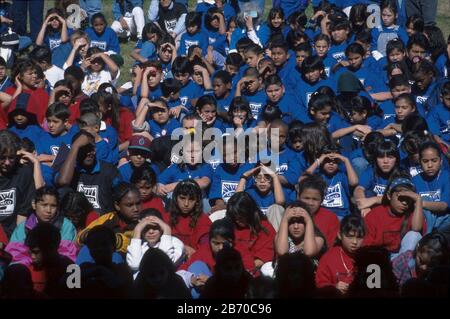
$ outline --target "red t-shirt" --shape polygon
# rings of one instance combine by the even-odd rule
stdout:
[[[119,120],[120,118],[118,134],[119,142],[123,143],[130,139],[132,136],[133,130],[131,122],[135,119],[135,114],[128,109],[124,107],[120,107],[119,110]],[[105,121],[108,125],[112,125],[112,118],[108,117],[104,119]]]
[[[189,246],[197,250],[202,243],[207,243],[209,230],[212,223],[208,216],[205,214],[201,214],[199,218],[195,227],[191,228],[189,224],[191,220],[191,216],[179,216],[177,225],[172,226],[170,222],[170,215],[167,213],[163,213],[163,219],[167,224],[171,226],[172,236],[174,236],[181,240],[184,244]]]
[[[0,243],[2,243],[6,246],[7,245],[9,241],[8,237],[4,231],[2,226],[0,223]]]
[[[45,271],[43,270],[36,270],[34,266],[32,265],[28,265],[30,266],[27,266],[31,274],[32,281],[33,283],[33,287],[36,292],[43,293],[46,287],[47,280],[47,276]]]
[[[388,206],[379,205],[371,210],[365,217],[365,221],[367,228],[367,232],[363,244],[366,246],[377,246],[386,248],[389,252],[398,252],[401,244],[401,230],[403,222],[405,218],[404,216],[397,216],[391,213]],[[408,219],[406,228],[406,232],[411,230],[411,226],[413,214],[411,214]],[[422,233],[426,233],[426,226],[424,221]]]
[[[167,214],[162,199],[156,196],[152,196],[151,198],[144,202],[142,202],[142,210],[152,208],[158,210],[164,217],[164,214]]]
[[[73,125],[80,116],[80,103],[85,99],[89,97],[83,93],[82,95],[76,98],[74,102],[69,106],[70,116],[68,122]]]
[[[321,207],[313,217],[314,223],[321,232],[325,236],[327,245],[328,248],[333,247],[337,234],[339,230],[340,226],[339,220],[335,214],[328,210],[322,207]]]
[[[347,254],[342,248],[341,246],[334,246],[325,253],[320,260],[316,273],[316,277],[315,278],[317,287],[320,288],[328,286],[332,286],[335,287],[338,282],[341,281],[349,284],[353,281],[355,273],[355,263],[354,259]]]
[[[269,232],[260,231],[257,237],[253,236],[249,228],[243,229],[235,229],[235,249],[238,250],[243,258],[248,254],[251,254],[253,260],[257,258],[264,262],[268,262],[273,260],[274,254],[274,241],[276,232],[271,224],[268,221],[264,220],[261,222],[262,226]]]
[[[48,105],[49,97],[47,93],[44,89],[38,88],[33,90],[23,90],[22,93],[26,93],[30,95],[28,101],[26,109],[29,112],[35,114],[39,125],[41,125],[45,119],[45,115]],[[12,111],[16,109],[16,104],[17,100],[20,96],[16,97],[10,104],[6,115]],[[13,95],[16,90],[15,86],[6,89],[5,93]]]

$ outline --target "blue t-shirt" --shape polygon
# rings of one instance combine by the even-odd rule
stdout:
[[[438,73],[437,76],[439,78],[447,78],[449,74],[448,75],[447,68],[447,57],[445,54],[441,54],[437,59],[435,63],[434,64]]]
[[[347,176],[343,171],[339,171],[333,176],[329,176],[322,172],[320,174],[324,180],[327,184],[327,190],[323,201],[321,206],[325,207],[333,212],[340,217],[344,217],[350,213],[350,200],[351,194]]]
[[[90,47],[97,47],[101,49],[106,52],[109,51],[113,51],[117,54],[120,54],[120,47],[117,35],[110,27],[106,27],[102,34],[98,35],[92,27],[88,27],[85,31],[88,35],[90,39]]]
[[[247,171],[253,168],[255,164],[245,163],[241,164],[236,171],[229,169],[227,164],[221,163],[216,169],[214,173],[209,194],[209,199],[223,199],[226,204],[229,199],[235,192],[240,180],[240,176]]]
[[[368,197],[379,196],[383,196],[383,195],[388,184],[388,179],[382,178],[384,177],[379,176],[375,173],[375,169],[373,166],[369,166],[361,175],[359,181],[359,185],[365,189],[365,196]]]
[[[117,156],[115,156],[112,148],[110,144],[103,139],[101,141],[97,142],[96,143],[96,156],[97,160],[107,162],[113,164],[117,163]]]
[[[231,93],[226,97],[220,98],[220,99],[214,96],[216,98],[217,106],[217,111],[222,112],[228,112],[229,108],[234,97],[234,96],[233,92],[229,92]]]
[[[376,50],[380,52],[384,57],[386,54],[386,46],[389,41],[397,38],[401,39],[404,44],[406,45],[409,39],[407,32],[404,28],[397,25],[389,27],[382,26],[373,28],[371,30],[372,37],[371,50]]]
[[[21,139],[25,138],[25,137],[29,139],[34,143],[35,147],[36,148],[40,140],[46,133],[40,126],[36,125],[29,125],[24,128],[17,128],[16,126],[12,126],[8,128],[8,130],[17,134]]]
[[[130,183],[131,181],[131,177],[135,169],[130,160],[128,162],[118,167],[119,172],[123,181],[126,182]],[[159,170],[155,164],[151,164],[152,169],[154,170],[155,174],[159,174]]]
[[[289,59],[288,59],[283,66],[279,67],[277,67],[277,74],[286,88],[292,90],[296,88],[296,86],[298,79],[298,71],[296,71],[296,66],[295,53],[291,53],[291,57],[294,57]]]
[[[13,84],[9,77],[10,76],[5,76],[5,78],[1,81],[0,82],[0,90],[1,92],[5,92],[6,89],[12,86],[13,86]]]
[[[345,59],[345,51],[347,47],[351,42],[349,41],[345,41],[340,44],[332,44],[332,45],[329,50],[328,55],[335,59],[338,62]]]
[[[332,68],[339,62],[329,54],[328,54],[322,58],[322,62],[323,62],[325,68],[325,72],[328,78],[330,77]]]
[[[61,37],[61,32],[59,31],[57,32],[51,32],[46,34],[44,38],[44,44],[52,51],[56,48],[60,46],[62,42]],[[68,37],[70,38],[71,34],[75,31],[73,29],[69,28],[67,28]]]
[[[181,88],[179,96],[181,101],[181,104],[187,108],[188,108],[191,113],[192,111],[192,106],[191,101],[192,99],[196,99],[202,96],[204,92],[203,88],[190,79],[187,84],[185,86]]]
[[[36,147],[37,153],[42,154],[52,155],[57,156],[59,148],[62,144],[66,144],[70,148],[72,140],[73,135],[74,137],[73,130],[66,133],[67,134],[56,136],[49,134],[51,133],[46,133],[42,135],[39,142]]]
[[[427,101],[431,96],[436,87],[440,84],[439,83],[436,79],[433,79],[433,80],[430,84],[425,91],[420,91],[417,86],[414,85],[412,89],[412,93],[416,98],[416,103],[417,109],[422,116],[425,116],[425,112],[429,112],[429,107],[427,103]]]
[[[155,138],[162,136],[169,135],[171,135],[174,130],[181,127],[180,122],[175,119],[170,119],[164,124],[160,124],[156,122],[153,119],[149,121],[148,122],[150,126],[150,135],[154,137]]]
[[[271,205],[275,204],[275,198],[274,194],[272,190],[268,193],[264,195],[259,192],[256,188],[256,186],[253,186],[246,190],[246,191],[255,201],[260,209],[264,214],[267,214],[268,209]]]
[[[209,46],[210,45],[211,45],[215,51],[216,51],[225,57],[227,54],[226,50],[227,46],[227,41],[226,36],[225,34],[221,34],[217,31],[209,30],[205,27],[205,31],[208,37]],[[206,52],[203,54],[206,55]]]
[[[186,56],[188,55],[188,51],[190,47],[195,45],[199,46],[202,50],[203,57],[207,54],[207,50],[209,41],[208,35],[205,31],[201,31],[192,35],[187,32],[183,33],[182,37],[181,35],[180,45],[177,52],[179,56]]]
[[[165,184],[169,184],[182,181],[186,179],[195,179],[204,177],[208,177],[211,181],[213,177],[213,170],[211,165],[205,163],[201,164],[201,163],[193,167],[186,165],[173,164],[163,171],[158,177],[158,183]]]
[[[380,105],[380,107],[383,112],[383,120],[393,117],[396,117],[395,108],[395,106],[391,99],[383,102]]]
[[[265,105],[266,101],[266,95],[264,90],[262,89],[261,89],[256,92],[252,94],[245,92],[242,93],[242,97],[246,99],[249,103],[251,111],[252,111],[252,116],[256,119],[254,120],[258,120],[258,116]]]
[[[439,136],[448,143],[450,142],[450,108],[441,103],[432,107],[428,114],[426,119],[431,133]]]
[[[286,92],[278,102],[273,102],[267,101],[267,104],[272,104],[277,105],[283,114],[282,120],[288,124],[294,120],[299,120],[304,123],[308,122],[308,115],[306,111],[299,105],[299,101],[295,95]],[[263,108],[257,118],[262,119]]]
[[[308,108],[308,104],[312,94],[320,87],[323,86],[327,86],[334,90],[336,93],[336,86],[333,80],[329,79],[322,79],[312,84],[307,82],[303,79],[302,78],[299,82],[298,80],[296,87],[295,92],[297,96],[300,100],[300,104],[307,113]]]
[[[352,72],[360,81],[369,93],[389,92],[389,90],[385,84],[382,80],[382,75],[366,66],[362,65],[358,70],[352,70],[348,68],[340,68],[337,72],[333,74],[333,78],[337,80],[342,73],[347,72]]]

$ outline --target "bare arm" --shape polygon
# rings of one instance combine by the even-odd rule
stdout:
[[[146,98],[142,98],[140,102],[136,111],[136,117],[135,122],[134,122],[136,127],[142,127],[143,123],[144,124],[148,111],[149,108],[148,107],[149,100]]]
[[[46,30],[49,20],[53,15],[49,15],[45,20],[42,25],[40,30],[37,36],[35,41],[36,45],[41,46],[44,44],[44,41]]]
[[[66,20],[63,18],[59,16],[58,17],[58,18],[62,25],[61,30],[61,42],[64,43],[68,42],[69,40],[67,25]]]
[[[195,179],[195,180],[203,191],[205,189],[210,186],[211,181],[209,177],[205,176],[204,177],[198,178]]]
[[[56,181],[57,186],[61,187],[62,186],[70,185],[73,178],[77,160],[78,153],[80,148],[88,144],[89,144],[89,140],[85,135],[81,135],[78,139],[74,141],[68,155],[66,160],[63,165],[60,171],[60,175],[58,177]]]
[[[357,175],[350,161],[347,157],[340,155],[339,157],[343,162],[345,166],[347,173],[348,181],[350,186],[352,187],[356,187],[358,184],[359,180]]]
[[[146,62],[149,60],[140,55],[140,53],[141,49],[135,48],[130,54],[130,55],[133,59],[138,61],[142,63]]]

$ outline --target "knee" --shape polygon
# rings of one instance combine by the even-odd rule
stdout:
[[[138,6],[136,7],[134,7],[132,11],[132,14],[135,15],[144,15],[144,12],[142,8]]]
[[[406,233],[402,240],[402,244],[408,244],[408,246],[414,246],[414,248],[418,241],[419,242],[422,237],[421,233],[414,231],[410,231]]]

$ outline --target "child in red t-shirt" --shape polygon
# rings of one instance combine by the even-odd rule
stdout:
[[[156,184],[156,176],[154,170],[150,167],[148,167],[150,163],[145,163],[141,167],[137,167],[133,172],[130,179],[131,183],[135,185],[139,190],[141,196],[142,206],[142,210],[152,208],[158,210],[163,216],[167,214],[166,210],[164,206],[163,200],[154,193],[154,189]]]
[[[421,232],[425,234],[426,228],[423,212],[422,199],[420,195],[415,192],[415,186],[409,178],[403,177],[394,178],[388,186],[383,197],[382,204],[372,209],[365,218],[367,229],[367,233],[364,239],[364,246],[376,246],[386,248],[391,254],[391,259],[395,257],[399,254],[407,250],[413,250],[421,237]]]
[[[325,182],[321,176],[317,174],[313,175],[307,174],[302,179],[298,186],[298,192],[297,199],[308,207],[309,211],[313,218],[314,223],[324,236],[325,235],[327,247],[332,247],[339,230],[339,220],[335,214],[321,206],[324,199],[327,187]]]
[[[344,294],[348,291],[349,286],[352,282],[356,273],[354,256],[357,251],[362,245],[366,231],[364,221],[360,216],[347,215],[341,222],[340,232],[338,234],[338,244],[328,250],[320,260],[316,273],[316,287],[321,288],[331,286],[335,288]]]
[[[163,220],[171,226],[172,235],[180,239],[185,244],[185,252],[188,259],[197,251],[202,243],[207,243],[209,229],[211,225],[211,221],[203,211],[202,198],[202,192],[200,187],[194,179],[188,179],[178,183],[174,190],[170,204],[169,210],[169,214],[163,214]]]

